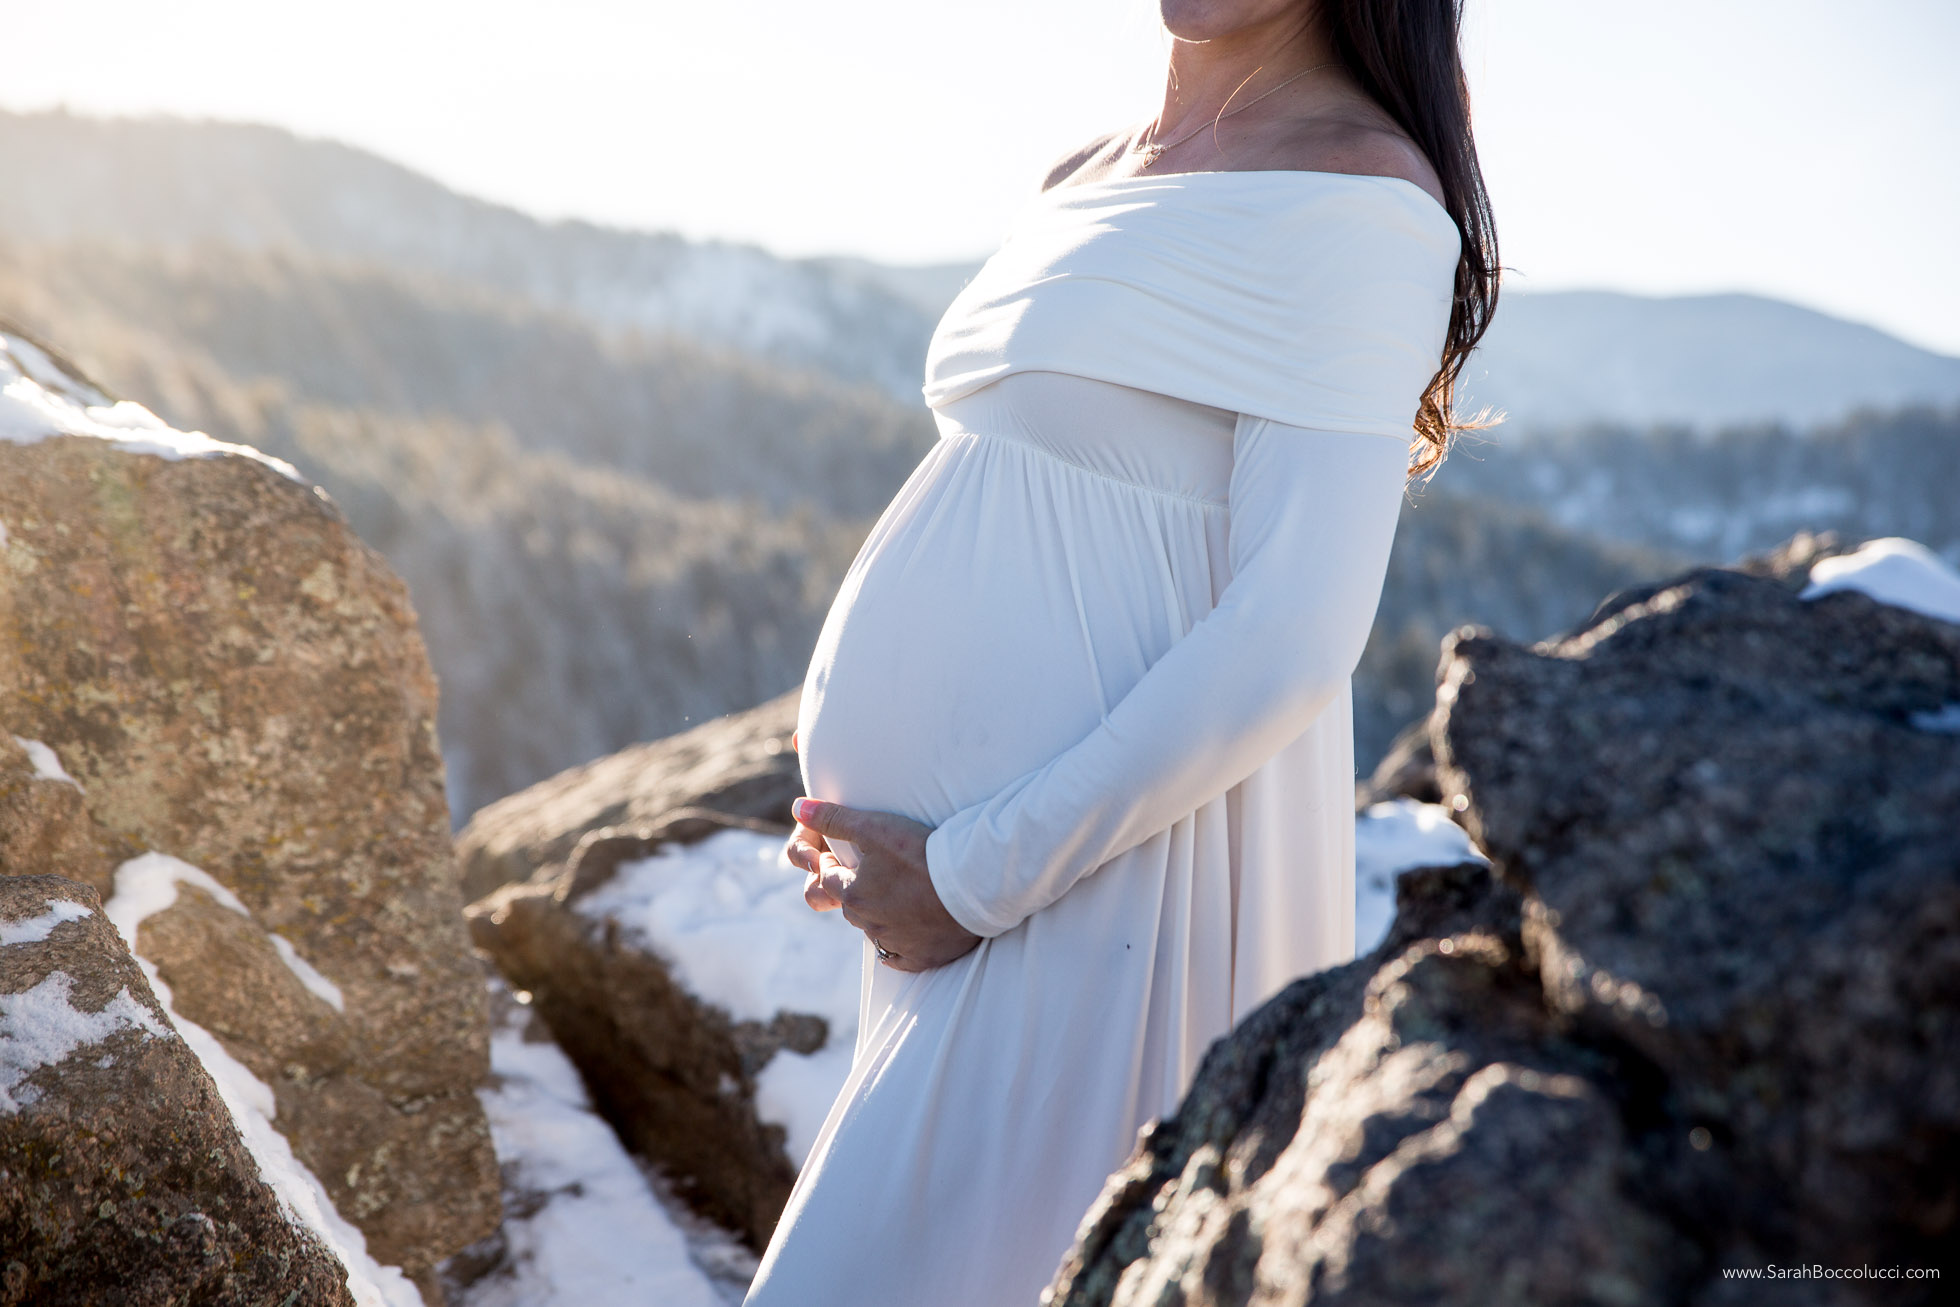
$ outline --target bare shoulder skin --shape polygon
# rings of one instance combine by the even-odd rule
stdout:
[[[1040,189],[1045,191],[1065,182],[1093,164],[1104,163],[1120,156],[1123,146],[1130,138],[1129,132],[1113,132],[1099,136],[1084,146],[1064,156],[1055,162],[1048,171]]]
[[[1260,152],[1261,166],[1336,173],[1397,177],[1421,188],[1443,205],[1444,198],[1440,181],[1426,156],[1386,113],[1367,104],[1365,112],[1339,113],[1299,119],[1267,150]]]

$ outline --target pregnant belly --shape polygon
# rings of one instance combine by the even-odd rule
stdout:
[[[966,435],[941,441],[874,528],[826,618],[805,684],[798,718],[802,763],[809,794],[857,807],[896,812],[933,825],[1047,762],[1087,735],[1157,657],[1211,604],[1211,566],[1205,513],[1090,473],[1016,442]]]

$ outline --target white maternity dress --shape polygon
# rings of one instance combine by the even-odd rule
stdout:
[[[1037,196],[937,327],[924,388],[941,436],[872,529],[827,616],[804,689],[798,726],[807,793],[932,824],[926,862],[942,901],[983,942],[954,964],[913,976],[876,965],[867,944],[854,1066],[805,1164],[746,1301],[754,1307],[1034,1307],[1091,1202],[1147,1121],[1173,1111],[1208,1045],[1291,978],[1349,959],[1354,945],[1350,678],[1374,615],[1403,490],[1410,425],[1444,340],[1460,243],[1456,225],[1422,189],[1396,178],[1265,170],[1121,178],[1061,187]]]

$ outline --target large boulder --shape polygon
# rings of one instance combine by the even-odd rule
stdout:
[[[277,1095],[277,1124],[381,1259],[432,1285],[435,1264],[497,1224],[496,1165],[476,1089],[487,1073],[487,1013],[462,921],[434,723],[436,687],[404,588],[323,496],[271,460],[166,429],[134,405],[114,404],[24,341],[0,336],[0,376],[11,380],[0,406],[0,852],[9,873],[60,869],[110,895],[117,866],[136,850],[160,850],[204,870],[241,904],[242,915],[191,891],[145,922],[135,944],[177,994],[179,1013],[216,1033]],[[309,970],[341,997],[338,1010],[293,978]]]
[[[1790,1302],[1931,1302],[1928,1280],[1791,1276],[1791,1270],[1937,1267],[1960,1205],[1960,708],[1960,627],[1849,591],[1801,598],[1808,563],[1838,551],[1804,546],[1736,571],[1705,570],[1611,600],[1574,634],[1529,649],[1469,630],[1447,641],[1431,730],[1441,791],[1495,863],[1495,880],[1471,866],[1406,875],[1397,923],[1382,948],[1350,966],[1297,982],[1213,1048],[1177,1116],[1152,1128],[1100,1199],[1052,1290],[1056,1304],[1508,1303],[1721,1304],[1756,1300],[1748,1272],[1776,1279]]]
[[[562,773],[480,809],[455,840],[466,899],[474,901],[503,884],[527,880],[543,868],[561,869],[586,835],[605,829],[642,829],[657,824],[682,807],[698,807],[789,831],[789,805],[803,790],[792,742],[799,693],[793,690],[746,711],[729,714],[667,738],[629,748]]]
[[[0,877],[0,1304],[237,1304],[351,1304],[344,1267],[313,1233],[298,1223],[263,1180],[210,1076],[177,1032],[90,887],[56,876]]]

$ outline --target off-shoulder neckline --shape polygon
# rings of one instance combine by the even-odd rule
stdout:
[[[1197,178],[1304,178],[1324,181],[1338,179],[1371,183],[1388,183],[1412,192],[1431,210],[1456,229],[1456,222],[1442,205],[1424,188],[1408,179],[1391,175],[1299,169],[1240,169],[1236,170],[1205,170],[1152,174],[1134,174],[1062,183],[1038,193],[1044,198],[1056,197],[1073,191],[1131,183],[1174,183]]]

